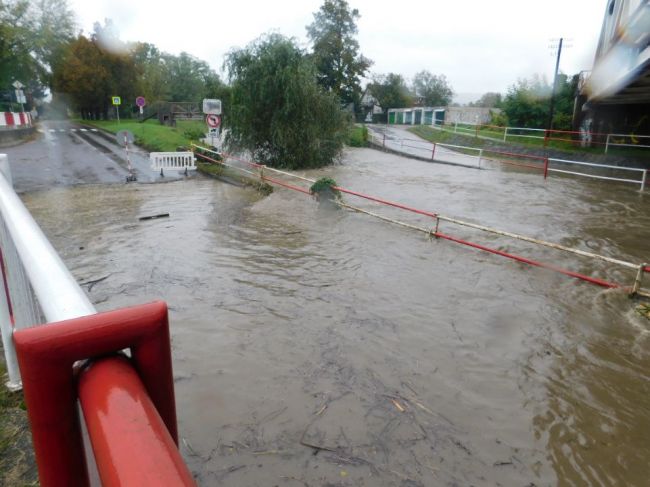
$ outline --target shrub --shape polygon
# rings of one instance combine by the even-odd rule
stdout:
[[[363,147],[367,146],[368,136],[368,131],[367,127],[363,126],[353,126],[348,132],[346,142],[348,146],[355,147]]]

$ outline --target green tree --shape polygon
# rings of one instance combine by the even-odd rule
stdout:
[[[325,89],[337,95],[343,104],[353,103],[358,106],[361,94],[360,80],[365,74],[372,62],[359,53],[359,45],[355,37],[357,33],[356,21],[360,16],[357,9],[351,10],[346,0],[325,0],[319,11],[314,14],[314,21],[307,28],[307,34],[313,45],[313,60],[317,70],[318,81]]]
[[[315,69],[309,58],[296,45],[295,41],[276,34],[269,34],[261,37],[243,49],[231,51],[226,58],[225,65],[228,69],[232,87],[229,130],[227,142],[230,147],[251,151],[256,160],[274,167],[301,168],[318,167],[332,163],[340,154],[348,125],[335,94],[324,92],[317,82]]]
[[[423,106],[447,106],[452,101],[453,95],[453,91],[444,75],[434,75],[428,71],[424,70],[417,73],[413,79],[413,92]]]
[[[53,89],[57,95],[66,98],[76,110],[80,112],[83,118],[107,118],[111,104],[111,96],[121,96],[124,103],[121,108],[123,114],[127,115],[129,105],[134,103],[137,87],[137,72],[131,53],[112,52],[103,48],[95,35],[90,39],[80,35],[68,48],[62,58],[62,62],[54,74]]]
[[[467,106],[474,107],[496,108],[500,108],[503,102],[503,98],[501,93],[492,92],[488,92],[484,94],[478,99],[474,102],[470,102]]]
[[[545,78],[535,74],[531,79],[520,79],[510,87],[504,99],[501,107],[506,115],[510,125],[531,128],[547,128],[552,88]],[[560,130],[570,130],[572,121],[574,101],[577,89],[579,75],[569,76],[559,73],[555,98],[555,107],[553,119],[553,129]]]
[[[558,130],[572,130],[573,113],[575,98],[577,94],[579,78],[579,73],[570,77],[564,74],[558,74],[558,84],[555,103],[555,107],[553,119],[553,129]]]
[[[388,109],[395,108],[400,108],[412,106],[414,100],[404,79],[400,74],[390,73],[386,75],[381,74],[373,76],[373,80],[367,87],[370,92],[377,100],[384,111],[384,120]]]
[[[167,67],[160,51],[155,45],[147,43],[136,43],[132,48],[132,54],[134,63],[138,71],[138,91],[140,95],[145,97],[149,104],[169,99],[169,89]]]
[[[0,89],[7,89],[13,80],[19,80],[36,91],[50,85],[52,73],[60,59],[65,48],[74,37],[74,18],[66,0],[11,0],[0,3]]]
[[[549,107],[549,102],[551,91],[551,86],[547,83],[546,79],[535,74],[531,79],[520,79],[513,85],[509,88],[504,100],[502,108],[506,115],[510,125],[518,127],[535,128],[541,128],[546,127]]]
[[[180,55],[176,56],[165,54],[163,56],[167,71],[170,100],[178,102],[189,101],[196,102],[202,100],[205,96],[209,85],[213,86],[221,83],[219,77],[210,67],[206,62],[198,59],[183,51]]]

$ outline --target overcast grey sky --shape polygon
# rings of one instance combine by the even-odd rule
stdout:
[[[488,91],[505,91],[517,78],[539,73],[551,78],[555,62],[549,47],[553,38],[570,37],[572,47],[563,52],[561,70],[569,75],[591,68],[606,4],[606,0],[400,0],[391,2],[380,0],[349,0],[350,7],[359,9],[361,17],[358,23],[361,52],[374,61],[372,73],[397,72],[409,78],[422,69],[446,75],[462,103]],[[69,0],[79,25],[88,34],[94,22],[112,18],[124,41],[146,41],[154,44],[164,51],[175,54],[185,51],[209,63],[220,73],[224,55],[231,47],[242,47],[264,32],[273,31],[294,37],[307,48],[305,25],[310,23],[323,0],[279,0],[275,1],[243,0],[230,1],[186,0],[179,2],[166,2],[158,0]]]

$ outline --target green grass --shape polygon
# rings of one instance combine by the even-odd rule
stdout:
[[[128,130],[133,132],[138,145],[150,151],[163,152],[172,151],[176,151],[178,147],[187,146],[193,142],[197,142],[199,138],[203,136],[207,129],[203,122],[195,121],[178,121],[176,127],[171,127],[162,125],[156,120],[152,120],[142,123],[130,120],[122,121],[118,124],[117,121],[94,121],[76,120],[80,123],[94,126],[113,133],[116,133],[121,130]]]

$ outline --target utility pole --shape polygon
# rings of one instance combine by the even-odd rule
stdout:
[[[549,113],[549,117],[547,125],[547,137],[550,136],[550,132],[552,129],[554,111],[555,97],[556,93],[558,76],[559,66],[561,55],[563,43],[563,38],[560,38],[558,48],[554,76],[552,92],[550,102]]]

